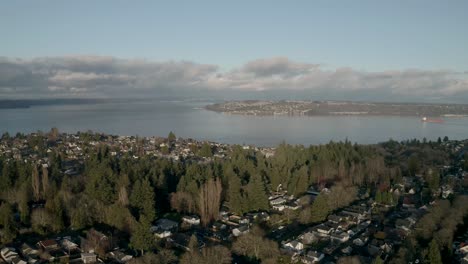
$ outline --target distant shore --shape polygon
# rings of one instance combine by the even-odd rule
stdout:
[[[207,105],[205,108],[212,111],[231,114],[244,115],[269,116],[279,115],[284,116],[341,116],[345,115],[354,116],[411,116],[422,117],[426,116],[431,117],[468,117],[468,105],[464,104],[436,104],[414,103],[391,103],[369,102],[333,101],[271,101],[247,100],[245,101],[229,101],[222,103]]]

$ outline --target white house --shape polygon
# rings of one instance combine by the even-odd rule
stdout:
[[[195,215],[190,215],[192,216],[183,216],[182,219],[183,222],[191,225],[199,225],[200,223],[200,219],[199,217]]]
[[[307,264],[318,263],[324,258],[324,254],[320,252],[311,250],[310,252],[309,250],[302,260],[303,263]]]
[[[302,242],[295,240],[293,240],[288,242],[283,245],[283,248],[293,251],[298,252],[302,251],[304,248],[304,244]]]
[[[164,238],[168,237],[172,235],[172,232],[169,230],[156,230],[153,232],[156,237],[160,238]]]
[[[249,232],[249,227],[247,225],[243,225],[238,227],[232,230],[232,234],[237,237],[243,234],[245,234]]]
[[[12,263],[14,259],[18,258],[18,253],[14,251],[16,250],[14,248],[10,248],[6,247],[2,249],[1,248],[0,254],[3,259],[8,263]]]
[[[350,237],[348,233],[344,232],[336,232],[332,234],[331,234],[330,238],[334,241],[341,243],[343,243],[349,240]]]
[[[96,254],[92,253],[81,253],[81,258],[82,262],[86,264],[89,263],[95,263],[97,262],[97,258]]]
[[[281,197],[274,199],[270,201],[270,203],[272,206],[277,205],[285,204],[287,201],[287,200]]]

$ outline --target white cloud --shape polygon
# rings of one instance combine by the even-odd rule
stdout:
[[[242,92],[263,91],[285,93],[292,91],[310,92],[325,96],[339,93],[346,94],[361,94],[372,93],[375,97],[392,95],[399,96],[429,96],[436,97],[468,95],[468,83],[466,73],[446,70],[433,71],[412,69],[397,71],[368,72],[355,70],[351,68],[339,68],[335,70],[327,70],[316,64],[296,62],[284,57],[276,57],[251,61],[238,68],[222,73],[217,65],[201,64],[183,61],[156,62],[144,60],[130,60],[99,56],[68,56],[64,57],[54,57],[36,58],[31,60],[0,58],[0,97],[55,97],[59,96],[106,97],[147,96],[176,93],[187,95],[201,91],[222,93],[224,91],[237,91]]]

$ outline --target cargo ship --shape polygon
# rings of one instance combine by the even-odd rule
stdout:
[[[423,122],[434,123],[444,123],[444,120],[439,118],[430,119],[432,118],[430,118],[424,117],[420,120]]]

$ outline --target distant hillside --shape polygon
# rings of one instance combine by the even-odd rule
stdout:
[[[301,115],[370,115],[403,116],[429,116],[434,117],[447,116],[468,116],[468,105],[464,104],[439,104],[417,103],[393,103],[361,102],[339,101],[269,101],[250,100],[246,101],[231,101],[218,104],[206,105],[206,109],[218,112],[245,115],[288,115],[292,116]]]
[[[0,109],[6,109],[25,108],[29,108],[35,106],[57,105],[80,104],[86,104],[101,103],[109,101],[105,99],[88,99],[78,98],[76,99],[26,99],[14,100],[16,99],[8,100],[0,100]]]

